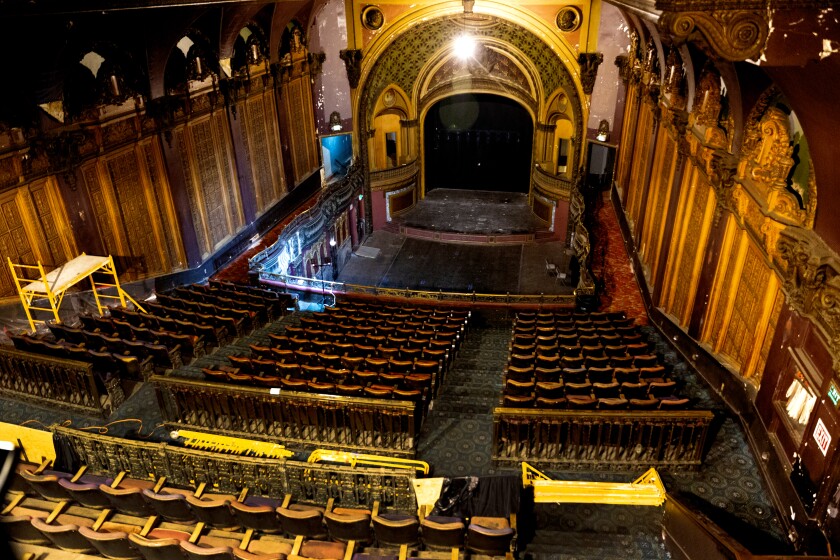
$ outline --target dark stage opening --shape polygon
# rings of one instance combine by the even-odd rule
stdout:
[[[425,172],[425,192],[440,188],[514,192],[527,193],[529,188],[533,132],[533,123],[527,110],[516,102],[500,96],[488,94],[459,94],[442,100],[434,104],[426,115],[424,124]]]

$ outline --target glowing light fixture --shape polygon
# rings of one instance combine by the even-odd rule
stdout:
[[[456,54],[460,59],[465,60],[470,58],[474,55],[476,48],[476,43],[475,38],[468,34],[464,33],[456,38],[454,44],[454,50]]]
[[[342,125],[340,112],[334,110],[330,115],[329,120],[329,124],[330,130],[335,131],[341,131],[343,127]]]

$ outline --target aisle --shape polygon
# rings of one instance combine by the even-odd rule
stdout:
[[[422,429],[418,445],[418,458],[433,465],[434,476],[478,476],[497,473],[496,468],[491,463],[491,448],[493,423],[492,410],[498,405],[502,389],[503,370],[506,363],[512,323],[506,311],[475,310],[471,319],[469,334],[452,366]]]

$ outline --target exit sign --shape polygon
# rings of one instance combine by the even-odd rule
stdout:
[[[832,381],[830,381],[828,390],[827,394],[834,406],[837,407],[840,400],[840,388]]]
[[[822,420],[818,418],[813,434],[813,438],[817,443],[820,450],[825,457],[826,455],[832,438]]]

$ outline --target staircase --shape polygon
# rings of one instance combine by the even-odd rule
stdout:
[[[433,465],[433,476],[479,476],[495,473],[490,454],[493,424],[492,409],[498,405],[501,393],[503,369],[507,361],[512,321],[506,311],[478,310],[473,312],[467,337],[454,360],[423,427],[418,443],[418,458]]]

